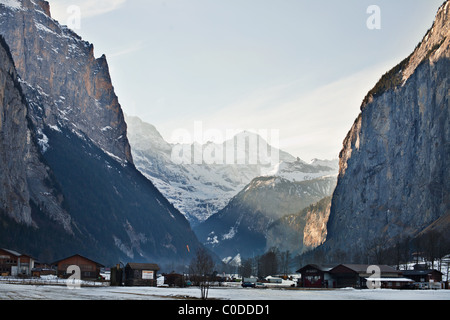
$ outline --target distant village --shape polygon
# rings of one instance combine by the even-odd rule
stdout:
[[[253,288],[285,287],[311,289],[338,289],[342,288],[371,289],[449,289],[448,274],[448,268],[445,274],[438,270],[431,268],[426,264],[418,263],[411,266],[410,270],[399,270],[387,265],[344,264],[328,265],[309,264],[301,267],[294,274],[286,275],[274,274],[263,278],[253,277],[243,277],[236,274],[220,274],[216,272],[200,279],[197,275],[187,273],[181,274],[173,272],[160,274],[160,268],[156,262],[142,263],[120,263],[114,266],[105,266],[100,263],[78,254],[50,263],[41,263],[31,256],[8,249],[0,249],[0,282],[38,284],[66,284],[69,279],[80,280],[82,285],[89,286],[147,286],[151,287],[162,286],[177,287],[198,286],[200,281],[206,281],[212,286],[239,286]]]

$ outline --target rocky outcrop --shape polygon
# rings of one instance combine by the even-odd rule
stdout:
[[[449,26],[450,4],[447,0],[440,8],[433,26],[410,56],[383,77],[365,99],[361,109],[361,113],[345,140],[340,159],[340,171],[337,188],[334,194],[328,227],[327,248],[342,250],[350,255],[356,251],[364,252],[377,239],[394,239],[401,236],[413,236],[450,212],[450,127],[449,88],[450,54]]]
[[[327,235],[327,230],[326,226],[329,218],[331,203],[331,196],[325,198],[295,214],[285,216],[271,224],[267,231],[267,235],[266,252],[272,248],[277,248],[280,252],[288,251],[293,255],[297,255],[302,254],[318,247],[325,242]]]
[[[127,137],[127,128],[122,110],[111,82],[106,56],[95,59],[93,45],[83,40],[72,31],[51,18],[48,1],[14,0],[15,6],[0,4],[0,32],[5,38],[11,50],[17,71],[23,83],[23,89],[33,110],[30,117],[38,128],[43,129],[45,125],[53,128],[66,127],[77,134],[89,136],[96,145],[112,155],[119,161],[133,163],[131,152]]]

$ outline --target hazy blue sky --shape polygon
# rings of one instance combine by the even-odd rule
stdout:
[[[126,114],[135,115],[156,126],[168,141],[175,129],[184,128],[193,132],[195,121],[202,121],[205,129],[212,128],[220,130],[225,134],[225,129],[280,129],[281,148],[307,161],[313,158],[337,158],[342,147],[342,142],[358,114],[360,105],[365,95],[382,75],[410,54],[431,26],[437,10],[444,0],[320,0],[50,0],[53,18],[66,25],[74,16],[66,10],[71,4],[81,8],[80,29],[75,30],[83,39],[93,43],[96,57],[106,54],[117,95]],[[366,12],[369,5],[377,5],[381,10],[381,30],[370,30],[365,23],[371,15]]]

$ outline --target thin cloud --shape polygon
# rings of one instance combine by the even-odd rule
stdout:
[[[383,70],[392,63],[388,62],[371,67],[328,84],[323,85],[305,93],[299,94],[294,93],[302,91],[302,81],[293,82],[256,91],[244,99],[215,112],[193,119],[188,119],[162,124],[158,127],[166,138],[170,137],[168,128],[184,128],[188,130],[192,129],[194,120],[203,121],[204,129],[216,129],[220,130],[231,129],[280,129],[280,148],[306,160],[319,157],[331,159],[337,157],[342,147],[342,141],[359,113],[359,108],[365,95],[375,84]]]
[[[126,47],[119,49],[108,55],[108,58],[117,58],[126,55],[134,53],[140,51],[144,46],[145,41],[141,41],[134,43],[135,44],[127,45]]]
[[[50,3],[52,17],[58,20],[63,24],[70,16],[72,12],[68,12],[68,8],[72,6],[77,6],[80,8],[81,18],[90,18],[108,13],[116,10],[123,6],[128,0],[51,0]]]

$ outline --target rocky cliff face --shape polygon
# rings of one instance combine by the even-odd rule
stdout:
[[[0,210],[17,219],[17,221],[31,224],[31,209],[28,202],[30,198],[26,174],[26,161],[25,157],[28,140],[30,133],[27,126],[27,108],[21,90],[13,62],[3,38],[0,38],[2,45],[0,49],[0,160],[0,196]]]
[[[362,111],[345,140],[340,159],[340,171],[337,188],[334,194],[328,227],[328,236],[326,247],[334,249],[339,249],[351,254],[358,250],[365,252],[372,242],[380,238],[392,239],[402,236],[413,236],[446,214],[450,211],[450,127],[449,88],[450,53],[449,26],[450,4],[447,0],[439,10],[434,24],[412,55],[382,77],[380,81],[368,95],[362,106]]]
[[[51,18],[48,1],[12,0],[0,3],[0,33],[4,36],[13,56],[17,71],[23,83],[23,89],[29,100],[30,106],[34,109],[30,116],[36,126],[42,129],[46,125],[54,128],[65,127],[78,134],[86,134],[99,147],[116,157],[118,161],[133,163],[131,152],[127,137],[127,129],[122,110],[111,82],[108,66],[105,56],[95,59],[93,45],[83,40],[77,35]]]
[[[138,171],[133,163],[123,114],[112,86],[105,57],[95,59],[92,46],[51,18],[48,2],[39,0],[0,0],[0,34],[4,36],[0,53],[0,246],[28,253],[41,260],[50,261],[77,253],[90,257],[105,264],[114,264],[120,261],[147,261],[172,262],[189,257],[188,245],[192,253],[201,246],[183,215],[171,205],[149,180]]]
[[[325,198],[295,214],[285,216],[271,224],[267,231],[266,252],[272,248],[276,248],[281,251],[288,251],[293,255],[297,255],[302,254],[320,246],[325,242],[327,235],[327,230],[326,226],[329,218],[331,203],[331,196]]]
[[[28,116],[28,106],[20,84],[8,46],[1,36],[0,59],[0,182],[0,211],[6,214],[17,222],[30,226],[37,227],[32,217],[31,202],[48,210],[48,214],[51,219],[61,224],[68,233],[72,233],[71,218],[61,206],[61,194],[49,186],[52,180],[50,169],[41,162],[36,138],[31,121]]]

